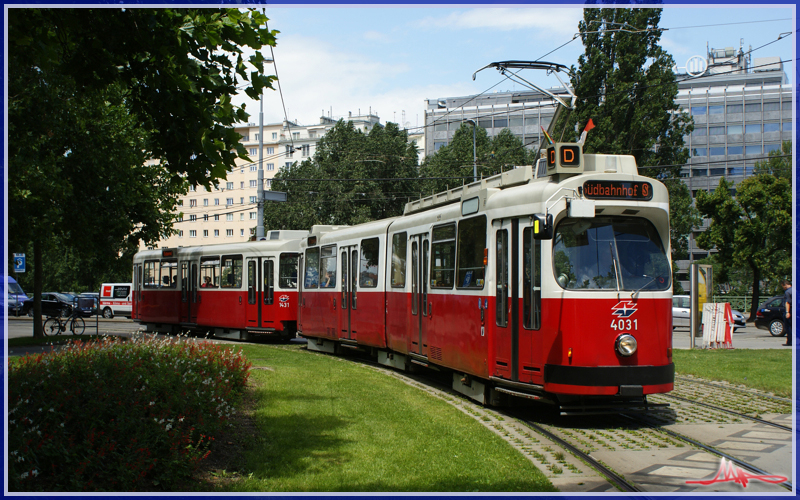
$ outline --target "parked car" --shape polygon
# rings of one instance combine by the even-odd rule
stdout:
[[[42,314],[45,316],[55,316],[59,315],[66,316],[72,313],[73,301],[71,296],[65,294],[54,292],[46,292],[42,294]],[[30,298],[23,302],[22,314],[33,316],[34,299]]]
[[[21,287],[13,277],[7,276],[7,291],[5,296],[5,300],[7,307],[7,311],[9,315],[17,316],[21,313],[23,304],[28,298]]]
[[[785,309],[783,305],[783,296],[775,296],[763,302],[759,307],[756,314],[755,326],[760,329],[769,331],[771,335],[776,337],[785,335],[784,327]]]
[[[691,315],[690,317],[691,305],[691,300],[689,295],[675,295],[673,298],[673,328],[680,327],[690,327]],[[731,309],[734,325],[734,331],[739,328],[745,327],[745,320],[744,316],[741,312]]]
[[[99,314],[99,293],[95,292],[85,292],[78,295],[78,300],[91,300],[92,305],[89,309],[89,315],[92,316]],[[83,311],[86,306],[82,308],[82,312]],[[86,304],[88,305],[88,301]]]

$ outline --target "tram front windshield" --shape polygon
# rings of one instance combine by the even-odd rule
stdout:
[[[590,219],[567,218],[560,222],[555,232],[553,242],[553,254],[554,270],[557,281],[561,287],[570,290],[586,290],[593,289],[638,291],[643,290],[667,290],[671,283],[671,268],[659,235],[650,221],[641,218],[627,217],[598,217]]]

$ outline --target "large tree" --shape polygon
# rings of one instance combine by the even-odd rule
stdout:
[[[389,123],[384,127],[377,123],[367,134],[355,128],[353,123],[341,120],[320,139],[313,157],[283,169],[273,178],[272,190],[287,192],[288,203],[268,204],[265,208],[265,229],[308,229],[315,224],[349,225],[401,215],[406,202],[417,197],[416,181],[418,156],[415,143],[409,142],[407,131],[401,129],[394,123]]]
[[[28,9],[8,9],[9,241],[16,248],[33,247],[35,313],[39,318],[45,249],[64,248],[63,254],[79,260],[81,268],[100,273],[141,241],[153,242],[171,230],[171,213],[187,184],[211,185],[234,166],[236,157],[249,159],[232,124],[248,119],[245,110],[230,103],[240,84],[249,96],[257,98],[273,77],[263,76],[263,60],[259,51],[245,60],[242,48],[260,49],[264,44],[275,44],[275,33],[264,28],[266,17],[254,10],[244,12],[234,9]],[[34,322],[34,335],[41,335],[40,321]]]
[[[735,197],[731,193],[732,185],[723,178],[714,193],[699,192],[696,201],[697,209],[711,221],[709,228],[698,236],[697,242],[700,247],[706,249],[717,248],[716,259],[720,266],[717,278],[721,283],[727,281],[731,272],[737,268],[747,268],[752,279],[751,290],[754,298],[760,296],[761,281],[774,281],[792,275],[791,248],[793,227],[792,222],[792,188],[790,179],[769,173],[759,173],[737,184]],[[755,318],[759,302],[755,300],[751,303],[750,318]]]

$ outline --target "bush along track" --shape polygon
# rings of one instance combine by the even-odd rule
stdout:
[[[208,456],[210,443],[231,415],[249,376],[250,364],[241,352],[235,352],[207,342],[195,343],[148,339],[126,342],[108,339],[92,342],[77,341],[56,352],[8,361],[8,470],[10,491],[143,491],[166,488],[190,476],[200,462]]]

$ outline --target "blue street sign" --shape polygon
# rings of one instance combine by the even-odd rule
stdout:
[[[24,273],[26,270],[26,255],[24,254],[14,253],[14,273]]]

